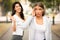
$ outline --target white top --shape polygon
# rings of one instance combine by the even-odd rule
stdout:
[[[13,17],[16,19],[16,31],[12,33],[14,34],[12,35],[19,35],[23,36],[23,32],[24,28],[26,28],[29,24],[33,17],[31,16],[28,17],[26,21],[24,21],[21,19],[15,14]],[[12,27],[14,23],[12,21]]]
[[[29,30],[30,28],[29,33],[29,40],[44,40],[44,39],[48,40],[52,40],[51,36],[52,38],[51,33],[51,22],[49,21],[50,19],[45,16],[43,18],[43,23],[44,24],[40,25],[36,23],[36,18],[35,16],[30,25],[30,26]]]

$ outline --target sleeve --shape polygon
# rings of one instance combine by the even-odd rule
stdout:
[[[47,29],[45,33],[45,39],[48,40],[52,40],[52,36],[51,27],[52,24],[50,20],[48,22]]]
[[[21,29],[22,28],[26,28],[31,22],[33,18],[33,16],[29,16],[22,25],[19,21],[19,23],[17,21],[16,23],[17,27],[19,25]],[[21,24],[21,25],[20,26],[20,24]]]
[[[30,28],[29,31],[29,40],[34,40],[34,37],[35,33],[34,29]]]

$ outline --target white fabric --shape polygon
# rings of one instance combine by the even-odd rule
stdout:
[[[52,38],[51,33],[51,24],[50,19],[45,16],[43,18],[43,25],[40,25],[36,23],[36,19],[35,16],[30,25],[29,32],[29,40],[44,40],[44,38],[47,40],[52,40],[51,36]]]
[[[12,33],[14,34],[12,35],[19,35],[23,36],[23,31],[29,24],[33,17],[34,16],[29,16],[26,21],[24,21],[21,19],[15,14],[13,17],[15,18],[16,22],[16,31]],[[14,24],[12,21],[12,26]]]

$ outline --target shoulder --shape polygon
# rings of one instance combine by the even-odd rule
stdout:
[[[14,19],[16,16],[17,15],[13,15]]]
[[[51,19],[47,16],[43,16],[44,19],[49,22],[50,20]]]
[[[45,21],[47,25],[51,27],[52,23],[50,18],[46,16],[44,16]]]
[[[49,17],[45,16],[43,17],[46,23],[51,24],[52,24],[51,19]]]
[[[14,19],[18,19],[17,15],[13,15],[13,17]]]

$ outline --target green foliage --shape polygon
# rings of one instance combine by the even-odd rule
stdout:
[[[59,5],[60,4],[60,0],[28,0],[32,3],[39,2],[43,2],[46,6],[48,8],[54,7]]]
[[[11,11],[12,1],[10,0],[4,0],[3,3],[3,5],[5,12],[10,11]]]
[[[44,0],[28,0],[33,3],[42,1]]]

